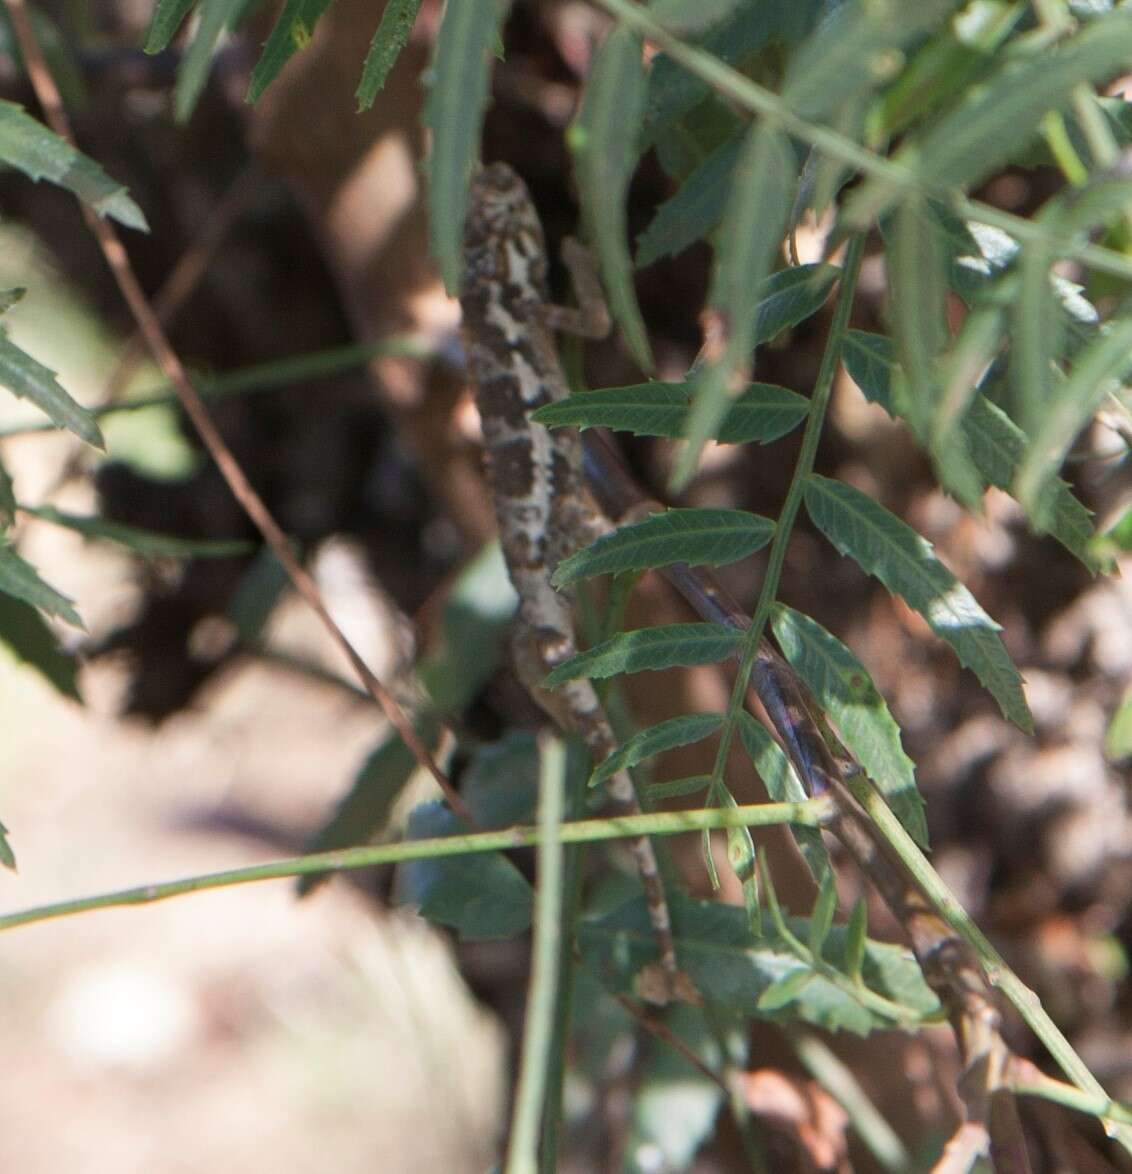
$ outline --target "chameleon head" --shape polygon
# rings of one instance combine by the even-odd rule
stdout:
[[[464,236],[465,259],[472,274],[479,270],[496,280],[508,277],[521,283],[525,280],[545,299],[545,244],[540,221],[524,182],[509,165],[497,162],[479,169],[471,179],[468,216]]]
[[[520,227],[541,234],[541,229],[529,193],[523,181],[508,164],[497,162],[481,168],[472,176],[470,194],[471,218],[496,235],[508,235]]]

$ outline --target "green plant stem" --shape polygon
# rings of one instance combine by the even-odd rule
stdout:
[[[820,1086],[839,1103],[849,1116],[851,1126],[879,1164],[885,1169],[898,1174],[911,1168],[911,1158],[902,1141],[872,1102],[847,1065],[814,1033],[806,1030],[789,1030],[788,1034],[795,1051],[803,1065]]]
[[[1067,1077],[1080,1089],[1092,1097],[1094,1105],[1114,1103],[1043,1007],[1038,996],[1019,979],[974,922],[866,778],[858,774],[846,784],[939,914],[972,948],[991,984],[1001,990]],[[1099,1114],[1105,1122],[1106,1131],[1132,1153],[1132,1127],[1105,1113]]]
[[[563,845],[557,834],[562,824],[567,753],[562,742],[552,736],[541,737],[538,826],[540,833],[537,855],[537,881],[531,975],[527,998],[522,1051],[506,1165],[506,1174],[535,1174],[538,1167],[538,1143],[549,1067],[555,1060],[551,1047],[554,1030],[561,929],[560,921],[563,886]]]
[[[546,1094],[544,1100],[542,1134],[539,1155],[539,1174],[556,1174],[561,1132],[563,1093],[574,993],[576,928],[582,905],[584,844],[566,847],[563,865],[563,898],[560,910],[562,932],[558,959],[558,995]],[[588,758],[584,758],[576,743],[574,749],[579,751],[572,761],[568,760],[565,819],[574,819],[585,810]]]
[[[721,781],[739,713],[743,707],[750,678],[771,607],[775,601],[792,528],[801,504],[805,482],[812,470],[840,358],[842,342],[848,324],[864,249],[864,234],[856,234],[849,239],[841,274],[839,289],[825,349],[813,392],[800,452],[782,510],[778,518],[760,594],[751,624],[744,634],[739,669],[731,695],[713,771],[713,790]]]
[[[0,931],[102,908],[140,905],[205,890],[314,873],[343,871],[416,860],[537,846],[544,836],[538,827],[517,827],[508,829],[318,853],[132,888],[30,908],[0,916]],[[728,809],[705,809],[578,821],[562,824],[555,839],[564,844],[598,842],[638,836],[662,836],[706,829],[791,823],[819,827],[833,812],[832,801],[824,797],[803,802],[752,805]]]
[[[342,346],[249,366],[217,376],[199,376],[196,385],[205,399],[214,400],[275,389],[306,380],[330,376],[359,368],[372,358],[384,356],[400,356],[427,359],[437,356],[437,348],[412,335],[391,336],[378,342]],[[167,382],[130,399],[99,405],[88,409],[93,416],[100,418],[108,415],[177,404],[179,400]],[[0,439],[37,433],[59,431],[59,427],[47,419],[0,429]]]
[[[1104,1095],[1098,1095],[1055,1080],[1044,1079],[1035,1081],[1015,1080],[1010,1081],[1010,1090],[1018,1096],[1032,1096],[1044,1099],[1095,1117],[1132,1125],[1132,1107],[1113,1100]]]
[[[861,982],[855,982],[816,955],[790,931],[777,899],[766,858],[765,849],[760,848],[758,854],[758,866],[770,916],[780,938],[806,967],[882,1018],[890,1019],[897,1026],[909,1028],[919,1025],[923,1018],[908,1008],[873,991]]]
[[[794,112],[780,96],[764,88],[709,53],[687,43],[660,25],[644,7],[629,0],[590,0],[663,50],[677,63],[744,108],[771,121],[790,134],[816,147],[819,151],[870,176],[883,179],[905,190],[924,190],[924,184],[906,167],[871,151],[851,139],[827,127],[811,122]],[[1003,211],[944,188],[932,189],[929,193],[947,201],[960,217],[1001,229],[1022,243],[1042,242],[1049,245],[1057,256],[1081,260],[1096,270],[1132,280],[1132,258],[1105,247],[1061,236],[1043,225]]]

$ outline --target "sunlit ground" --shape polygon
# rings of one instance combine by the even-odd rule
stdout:
[[[454,968],[448,946],[408,912],[381,912],[341,881],[298,903],[289,882],[273,882],[22,928],[0,936],[0,1042],[7,1074],[0,1102],[0,1169],[28,1174],[101,1172],[482,1170],[493,1154],[503,1098],[501,1031],[470,999]],[[0,744],[0,819],[9,829],[20,872],[0,874],[0,912],[280,856],[327,812],[381,732],[374,709],[341,691],[256,663],[235,667],[209,689],[196,707],[155,731],[114,718],[125,666],[104,663],[83,671],[84,708],[60,698],[33,671],[4,656],[0,668],[4,737]],[[2,241],[0,283],[34,286],[8,322],[15,340],[57,369],[67,390],[89,403],[114,360],[113,344],[53,279],[30,242]],[[23,522],[20,548],[47,580],[74,598],[89,629],[97,636],[127,617],[138,596],[130,558],[47,525]],[[3,453],[22,501],[38,503],[76,448],[72,441],[34,436],[6,442]],[[132,450],[168,463],[184,457],[167,417],[151,414],[149,424],[107,431],[112,455]],[[295,604],[275,624],[280,636],[317,650],[323,637]],[[93,510],[91,492],[78,482],[58,502],[79,513]],[[0,427],[35,416],[0,393]],[[141,372],[137,386],[152,386],[152,372]]]

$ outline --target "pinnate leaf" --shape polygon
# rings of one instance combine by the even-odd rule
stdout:
[[[0,594],[0,640],[16,658],[39,672],[61,695],[77,701],[81,701],[77,680],[77,667],[75,659],[61,648],[55,635],[35,607],[10,595]]]
[[[1044,526],[1051,512],[1051,502],[1046,491],[1076,436],[1108,395],[1132,369],[1132,317],[1116,316],[1106,329],[1079,352],[1068,376],[1054,386],[1052,395],[1042,407],[1041,418],[1030,447],[1017,473],[1015,491],[1020,502],[1039,526]]]
[[[921,846],[927,848],[927,832],[923,802],[916,788],[914,765],[902,748],[899,728],[867,672],[855,655],[814,620],[782,604],[775,604],[771,616],[774,635],[785,656],[832,721],[846,745],[874,781],[906,829]]]
[[[752,714],[742,709],[739,715],[739,732],[742,743],[766,789],[771,800],[775,802],[801,802],[809,798],[804,787],[782,749]],[[819,884],[830,869],[830,861],[820,831],[816,828],[791,825],[789,829],[810,872]]]
[[[685,179],[676,193],[657,208],[653,219],[637,241],[636,266],[643,268],[666,256],[678,254],[696,241],[705,238],[716,226],[723,215],[730,179],[737,163],[743,140],[737,137],[726,141],[712,151]]]
[[[935,121],[922,135],[912,137],[896,152],[895,161],[908,169],[921,187],[969,188],[984,179],[1036,131],[1043,114],[1064,104],[1079,84],[1106,80],[1125,66],[1132,51],[1132,15],[1115,12],[1087,24],[1082,31],[1055,48],[1036,54],[1022,63],[1008,59],[994,77],[975,89],[950,113]],[[867,180],[846,206],[846,221],[861,228],[888,209],[902,195],[902,186],[887,177]]]
[[[24,601],[81,629],[83,624],[71,601],[41,579],[36,569],[18,555],[11,545],[0,541],[0,592]]]
[[[755,317],[754,345],[761,345],[814,314],[825,302],[840,273],[839,266],[815,263],[794,266],[781,270],[767,278],[760,290]]]
[[[545,687],[552,688],[566,681],[579,678],[599,679],[625,673],[714,663],[734,654],[742,636],[717,625],[705,623],[688,623],[667,625],[624,632],[593,648],[577,654],[553,670],[544,681]]]
[[[643,761],[676,747],[692,744],[708,737],[720,727],[723,721],[723,714],[689,714],[666,720],[637,733],[596,767],[589,780],[591,786],[599,785],[623,769],[629,769]]]
[[[384,86],[389,73],[408,40],[422,0],[388,0],[378,27],[373,36],[363,67],[363,71],[356,95],[358,111],[366,111],[372,106],[377,94]]]
[[[190,118],[205,84],[211,60],[222,31],[226,24],[230,24],[245,8],[244,0],[201,0],[199,7],[199,20],[191,43],[178,70],[174,94],[175,119],[179,122],[185,122]]]
[[[652,382],[580,393],[539,408],[532,418],[546,426],[606,427],[639,435],[673,438],[681,436],[686,427],[693,384]],[[717,439],[723,443],[768,443],[792,431],[808,415],[809,401],[797,393],[772,384],[754,383],[748,385],[728,409],[720,427]]]
[[[247,97],[248,102],[255,103],[295,52],[308,47],[316,24],[332,0],[286,0],[251,75]]]
[[[506,0],[463,0],[446,5],[438,37],[431,74],[432,82],[423,117],[433,139],[427,162],[430,249],[450,295],[458,291],[462,270],[462,242],[470,177],[476,160],[491,71],[490,56],[507,9]]]
[[[980,394],[976,394],[960,422],[961,432],[974,465],[989,484],[1009,492],[1013,490],[1016,475],[1028,448],[1025,434],[999,407]],[[867,399],[893,414],[890,386],[891,369],[894,361],[892,343],[884,336],[854,330],[847,332],[842,354],[847,370]],[[1051,535],[1092,570],[1103,569],[1110,561],[1091,547],[1093,528],[1090,512],[1073,494],[1067,483],[1055,478],[1044,491],[1048,498],[1047,527]]]
[[[555,571],[554,582],[558,587],[599,575],[654,568],[680,562],[693,566],[707,565],[718,566],[737,561],[762,548],[773,537],[774,523],[760,516],[746,511],[723,508],[685,508],[666,510],[637,523],[622,526],[564,560]]]
[[[697,377],[694,403],[685,430],[686,443],[678,459],[672,478],[674,490],[683,487],[694,473],[703,445],[715,435],[731,401],[739,394],[749,375],[755,336],[755,316],[760,293],[782,239],[794,196],[796,164],[788,139],[777,128],[760,122],[749,132],[737,166],[717,244],[708,315],[719,335],[714,356]]]
[[[76,402],[60,385],[54,373],[11,342],[4,328],[0,326],[0,384],[16,395],[34,403],[59,427],[69,430],[91,445],[100,448],[106,448],[102,436],[93,416]]]
[[[144,50],[148,54],[157,53],[166,48],[186,15],[197,0],[157,0],[147,33]]]
[[[772,984],[799,971],[801,963],[786,943],[773,936],[755,938],[749,929],[746,910],[711,902],[696,902],[674,894],[670,901],[674,929],[681,965],[709,1005],[720,1009],[772,1019],[801,1019],[832,1031],[842,1028],[861,1034],[892,1025],[890,1020],[878,1018],[849,994],[817,974],[801,985],[787,1011],[770,1011],[759,1003]],[[614,990],[631,994],[638,970],[655,956],[655,943],[643,901],[635,901],[599,919],[582,922],[579,935],[583,956]],[[870,941],[865,946],[862,975],[869,988],[909,1009],[910,1017],[932,1015],[938,1008],[938,1001],[925,982],[912,954],[902,947]],[[846,927],[831,928],[822,951],[827,962],[840,970],[845,962]],[[809,923],[791,918],[787,924],[794,935],[805,941]]]
[[[571,133],[584,217],[597,250],[612,315],[620,325],[637,364],[646,372],[654,367],[644,323],[633,286],[633,268],[628,249],[626,195],[638,155],[638,138],[643,119],[646,97],[646,83],[640,38],[626,27],[617,27],[610,33],[592,63],[578,119]]]
[[[127,193],[125,187],[115,182],[94,162],[28,114],[17,104],[0,99],[0,162],[18,170],[33,180],[46,179],[70,191],[90,206],[98,215],[111,218],[127,227],[148,231],[144,214]]]
[[[922,615],[934,632],[952,646],[962,663],[971,669],[996,699],[1004,715],[1025,730],[1032,730],[1032,718],[1023,694],[1021,678],[997,633],[1000,627],[986,614],[966,588],[938,561],[929,543],[884,507],[850,485],[811,474],[803,491],[807,509],[816,526],[842,554],[849,556]]]

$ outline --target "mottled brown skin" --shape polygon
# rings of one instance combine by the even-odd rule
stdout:
[[[461,298],[464,339],[483,427],[495,508],[505,560],[520,601],[514,643],[516,666],[533,696],[559,725],[580,735],[597,763],[616,749],[616,741],[590,680],[569,681],[551,693],[541,687],[547,673],[576,653],[572,607],[568,598],[554,589],[550,578],[559,561],[609,528],[584,491],[581,439],[575,428],[550,431],[529,419],[532,411],[569,393],[555,350],[552,326],[590,335],[608,332],[608,318],[588,307],[572,312],[548,305],[546,249],[541,224],[523,182],[507,165],[494,163],[473,176],[464,244],[465,274]],[[678,972],[667,903],[653,847],[646,837],[630,841],[658,944],[661,964],[638,977],[638,994],[655,1002],[695,995],[687,979]],[[621,811],[634,814],[640,810],[630,777],[621,770],[607,784],[609,796]],[[572,258],[581,260],[576,244]]]

